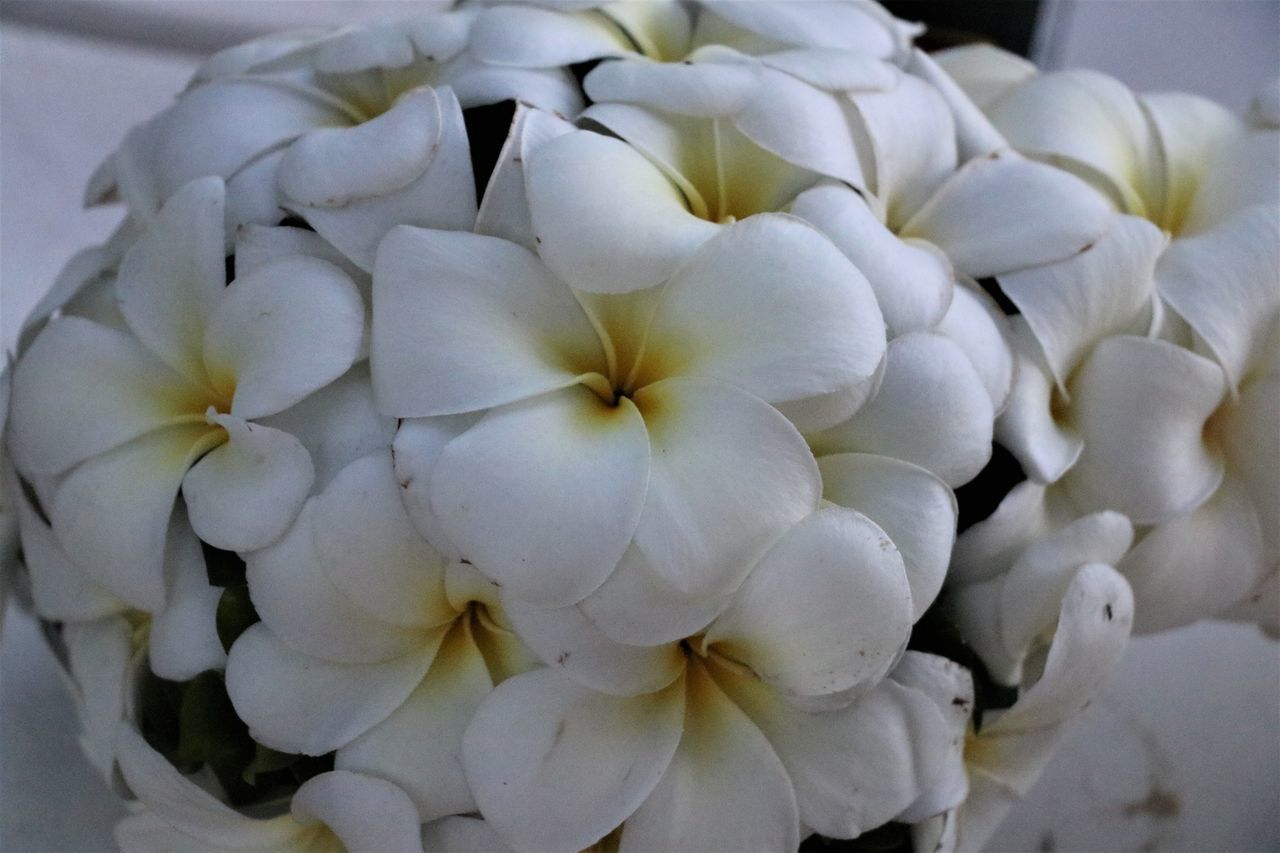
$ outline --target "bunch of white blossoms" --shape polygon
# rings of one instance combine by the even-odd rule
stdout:
[[[789,850],[812,834],[890,849],[978,848],[1119,659],[1135,616],[1152,629],[1230,610],[1275,587],[1277,285],[1274,180],[1238,172],[1243,150],[1274,155],[1274,102],[1249,126],[1194,98],[1135,98],[1100,78],[1044,76],[985,51],[932,59],[911,44],[918,32],[868,0],[816,3],[542,1],[466,5],[397,22],[265,38],[216,54],[166,110],[133,130],[90,181],[89,203],[124,202],[128,213],[113,239],[74,258],[27,324],[16,361],[0,476],[19,529],[28,596],[64,663],[83,713],[85,750],[134,808],[116,832],[125,849]],[[1028,479],[1010,491],[1006,468],[1012,452]]]

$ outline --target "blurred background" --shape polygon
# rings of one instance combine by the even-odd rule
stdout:
[[[1070,735],[1032,795],[1009,817],[990,847],[998,851],[1280,851],[1280,646],[1246,626],[1210,623],[1134,641],[1114,678]],[[83,211],[79,202],[88,177],[132,125],[159,110],[181,89],[202,55],[267,31],[407,14],[426,3],[353,0],[119,2],[115,0],[0,0],[0,341],[9,350],[23,318],[73,251],[105,238],[121,214],[118,207]],[[1139,90],[1177,89],[1198,92],[1240,111],[1263,83],[1280,74],[1280,0],[900,0],[886,3],[898,16],[930,23],[929,48],[983,38],[1029,56],[1044,68],[1089,67],[1107,72]],[[124,810],[77,751],[75,711],[33,620],[11,608],[0,636],[0,852],[112,850],[111,827]]]

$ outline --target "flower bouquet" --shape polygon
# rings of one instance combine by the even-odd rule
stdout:
[[[1278,91],[1261,96],[1246,120],[1190,94],[1138,95],[1099,73],[1048,72],[989,47],[926,54],[913,44],[922,31],[867,0],[840,2],[533,2],[463,4],[391,22],[270,36],[214,54],[169,108],[131,131],[89,182],[88,204],[122,203],[127,214],[111,239],[74,257],[29,321],[0,397],[8,406],[0,473],[22,563],[13,586],[41,618],[80,704],[85,752],[131,806],[115,835],[124,850],[944,850],[980,848],[1119,659],[1129,635],[1225,616],[1279,631],[1280,231],[1277,197]]]

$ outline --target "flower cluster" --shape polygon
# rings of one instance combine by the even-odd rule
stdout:
[[[128,214],[110,242],[76,256],[26,326],[15,366],[0,476],[18,526],[31,597],[77,688],[89,756],[137,807],[116,832],[125,849],[795,850],[808,834],[946,849],[979,847],[1119,658],[1135,619],[1148,630],[1256,607],[1276,591],[1278,281],[1274,103],[1247,124],[1196,98],[1133,96],[1100,76],[1045,75],[984,49],[929,56],[912,45],[919,31],[868,0],[822,3],[526,1],[470,4],[391,23],[269,37],[215,54],[168,109],[134,129],[90,181],[89,203],[123,202]],[[1242,151],[1271,173],[1241,176]],[[995,482],[1019,465],[1026,482]]]

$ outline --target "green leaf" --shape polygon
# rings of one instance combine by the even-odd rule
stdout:
[[[247,585],[241,584],[225,588],[216,609],[216,629],[223,648],[229,652],[232,645],[241,634],[260,619],[251,601]]]
[[[252,760],[241,775],[244,782],[249,785],[255,785],[259,776],[271,773],[289,768],[302,757],[296,754],[283,753],[255,743],[255,754]]]
[[[205,562],[208,581],[212,586],[227,587],[246,584],[246,564],[235,552],[218,549],[201,540],[201,546]]]

